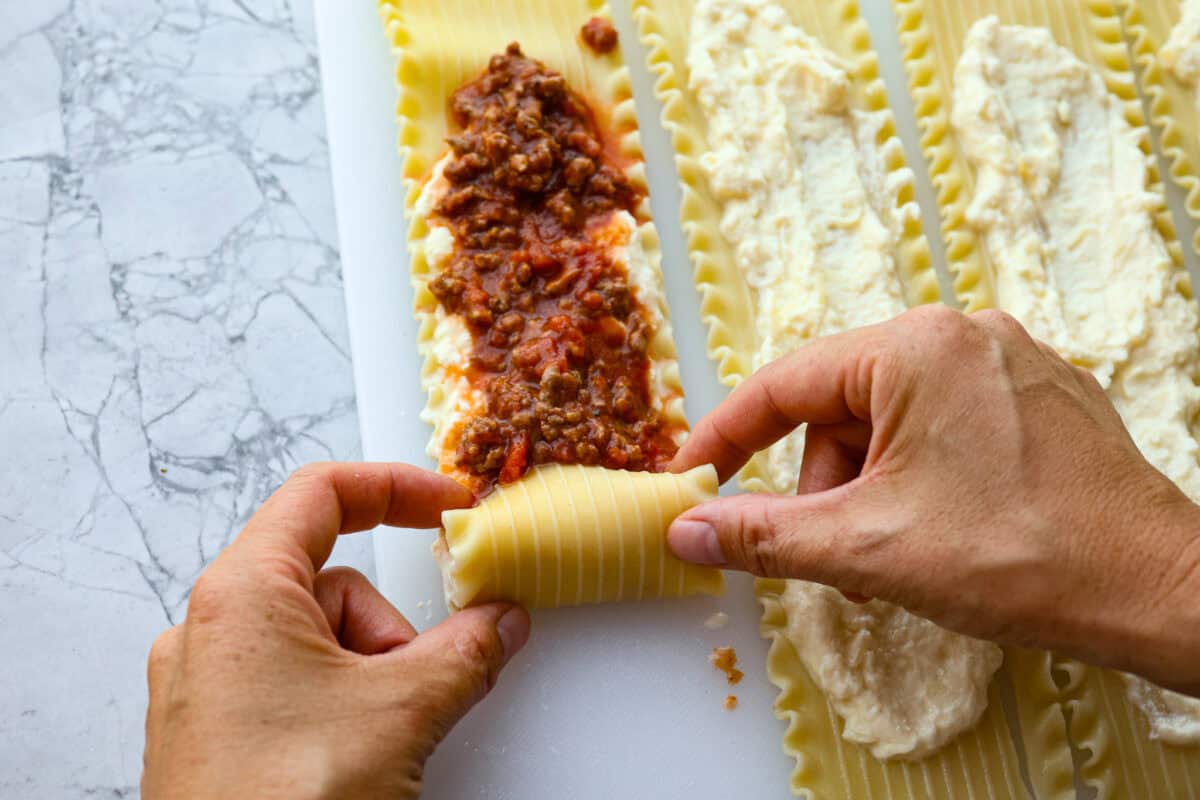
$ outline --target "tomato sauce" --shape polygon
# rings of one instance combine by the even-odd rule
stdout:
[[[527,57],[515,43],[491,60],[486,71],[454,93],[449,108],[461,132],[450,138],[451,156],[442,172],[449,185],[435,208],[432,222],[448,226],[455,238],[454,256],[428,286],[447,313],[462,317],[471,332],[472,349],[467,378],[484,396],[485,407],[456,433],[455,463],[472,477],[477,495],[521,477],[531,466],[545,463],[584,464],[631,470],[663,470],[675,452],[676,426],[666,421],[653,402],[648,349],[657,329],[631,286],[625,265],[612,259],[611,252],[624,244],[613,215],[635,212],[644,197],[610,156],[591,109],[555,72]]]

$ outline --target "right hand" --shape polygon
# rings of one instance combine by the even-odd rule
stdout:
[[[698,426],[671,466],[675,471],[713,462],[725,481],[757,452],[808,422],[798,496],[742,495],[695,507],[673,522],[668,539],[683,560],[723,565],[765,576],[805,579],[892,602],[957,632],[1004,643],[1058,650],[1087,661],[1141,674],[1171,689],[1200,694],[1200,509],[1143,458],[1095,378],[1036,341],[1010,316],[993,310],[966,316],[944,307],[930,305],[882,324],[816,341],[758,371]]]

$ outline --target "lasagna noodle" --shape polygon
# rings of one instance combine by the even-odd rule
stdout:
[[[510,42],[518,42],[526,55],[563,75],[569,87],[589,101],[599,126],[624,167],[627,178],[645,197],[636,210],[636,242],[644,264],[629,273],[630,286],[659,325],[649,344],[654,405],[662,411],[665,425],[686,429],[680,378],[662,284],[658,238],[652,223],[630,78],[619,47],[605,55],[598,55],[581,42],[580,29],[592,16],[610,17],[608,6],[601,0],[512,0],[484,3],[467,0],[380,0],[380,14],[395,57],[399,138],[407,200],[409,266],[415,294],[415,311],[419,324],[418,345],[424,358],[422,384],[429,398],[422,418],[437,423],[431,448],[443,447],[444,420],[475,407],[462,375],[460,362],[465,327],[443,312],[428,286],[449,244],[444,227],[429,224],[432,200],[424,190],[439,173],[439,163],[449,150],[445,140],[450,133],[449,98],[459,87],[481,74],[494,54],[503,53]],[[565,486],[575,493],[566,498],[548,496],[545,489],[522,488],[523,497],[564,514],[562,502],[574,501],[572,514],[590,504],[597,480],[573,480]],[[720,587],[711,571],[683,570],[685,589],[666,593],[681,594]],[[599,568],[603,559],[624,557],[627,544],[619,536],[584,554]],[[517,547],[516,558],[535,557],[528,569],[537,570],[537,526],[517,530],[530,546]],[[636,507],[620,503],[613,517],[633,531],[646,529]],[[453,518],[458,530],[477,532],[485,511]],[[559,517],[560,525],[585,524],[586,514],[579,521]],[[458,561],[461,570],[475,563],[470,557]],[[641,595],[650,596],[656,589],[649,587]],[[564,598],[573,587],[564,586]],[[630,587],[636,596],[641,587]]]
[[[1200,221],[1200,91],[1200,86],[1189,85],[1178,78],[1161,58],[1162,49],[1181,16],[1181,0],[1129,0],[1125,8],[1125,29],[1160,150],[1165,159],[1170,177],[1184,191],[1186,212],[1193,221]],[[1193,231],[1192,247],[1200,253],[1200,227]]]
[[[1109,93],[1121,101],[1126,121],[1142,132],[1140,146],[1147,158],[1147,191],[1162,196],[1163,188],[1151,157],[1150,141],[1123,34],[1120,10],[1111,0],[894,0],[911,91],[915,99],[924,152],[938,198],[942,227],[959,300],[969,311],[996,306],[996,283],[982,243],[968,226],[966,212],[975,192],[974,176],[950,124],[954,72],[969,28],[979,19],[994,14],[1002,24],[1048,28],[1056,41],[1100,74]],[[1047,675],[1034,675],[1062,706],[1071,710],[1070,738],[1082,749],[1081,778],[1098,789],[1101,797],[1195,797],[1200,790],[1200,761],[1195,752],[1149,740],[1139,711],[1128,704],[1120,676],[1054,655],[1046,664],[1056,675],[1070,677],[1060,691]],[[1028,764],[1039,797],[1075,796],[1056,766],[1038,771],[1036,755],[1030,751]],[[1154,227],[1162,237],[1176,268],[1182,264],[1182,254],[1165,201],[1154,215]],[[1186,278],[1181,274],[1176,284],[1185,295],[1189,294]],[[1042,723],[1057,728],[1061,720],[1042,719]]]
[[[1006,665],[990,689],[990,706],[978,726],[950,742],[941,752],[918,762],[876,760],[867,748],[841,739],[842,722],[808,675],[786,634],[787,618],[779,599],[785,585],[778,581],[758,581],[757,589],[764,611],[761,630],[770,641],[767,673],[780,690],[775,712],[788,723],[783,750],[797,761],[790,784],[794,793],[827,798],[1024,796],[1019,760],[999,699],[999,687],[1009,680],[1018,686],[1018,717],[1029,753],[1050,777],[1039,776],[1041,785],[1054,785],[1057,796],[1071,789],[1071,764],[1063,726],[1052,700],[1054,693],[1046,655],[1007,651]],[[723,207],[710,186],[700,160],[708,150],[708,128],[703,108],[689,89],[687,58],[692,0],[634,0],[635,13],[663,108],[663,121],[673,141],[682,193],[681,215],[709,333],[709,355],[718,363],[721,380],[733,386],[752,371],[758,349],[753,294],[738,268],[732,247],[720,234]],[[906,170],[866,26],[853,0],[786,0],[780,3],[793,21],[848,65],[852,108],[885,115],[876,139],[892,179]],[[938,287],[918,217],[906,217],[895,265],[907,306],[937,301]],[[755,458],[741,476],[743,486],[755,491],[775,489],[763,458]],[[913,200],[911,184],[900,179],[893,200],[897,214]]]
[[[518,482],[500,487],[474,509],[448,511],[443,514],[444,538],[441,556],[447,581],[446,595],[452,609],[501,599],[536,608],[721,593],[724,578],[719,570],[687,564],[671,556],[666,541],[666,530],[672,520],[685,510],[717,496],[717,476],[713,466],[703,466],[682,474],[633,472],[554,464],[537,467]]]

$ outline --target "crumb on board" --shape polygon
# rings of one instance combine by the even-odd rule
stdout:
[[[432,618],[432,608],[433,600],[421,600],[416,603],[418,609],[423,609],[424,613],[424,620],[429,622]]]
[[[727,695],[723,703],[725,710],[730,711],[735,710],[738,705],[738,697],[731,694]]]
[[[745,674],[736,668],[737,658],[735,649],[731,647],[717,647],[712,650],[710,661],[715,668],[724,673],[729,685],[737,685]]]
[[[618,33],[608,19],[601,17],[593,17],[581,27],[580,35],[586,45],[597,54],[603,55],[613,52],[618,42]]]
[[[715,631],[723,628],[727,626],[730,619],[728,614],[722,611],[717,611],[707,618],[703,623],[705,628]]]

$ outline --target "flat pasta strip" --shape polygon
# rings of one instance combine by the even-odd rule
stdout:
[[[796,760],[792,792],[817,797],[918,797],[1023,796],[1020,764],[994,680],[988,709],[977,726],[953,740],[936,755],[917,761],[880,761],[867,747],[842,739],[843,722],[809,676],[787,634],[787,615],[781,601],[786,584],[781,581],[758,581],[758,594],[764,608],[762,631],[769,640],[768,674],[782,690],[776,704],[777,714],[789,723],[783,749]],[[702,313],[710,331],[709,350],[725,383],[736,384],[752,371],[760,354],[755,295],[737,262],[737,254],[722,232],[724,202],[709,178],[711,129],[702,103],[689,86],[689,24],[696,4],[690,0],[634,0],[635,11],[663,107],[663,121],[673,139],[683,198],[681,213],[697,283],[703,297]],[[913,205],[912,187],[867,32],[855,2],[791,1],[774,4],[843,62],[849,77],[848,103],[851,108],[876,115],[875,152],[881,154],[892,210],[880,212],[898,221],[893,271],[901,286],[900,295],[883,304],[892,311],[869,319],[848,314],[847,327],[878,321],[908,306],[937,301],[938,289],[918,214],[907,213]],[[1008,653],[1008,674],[1022,685],[1020,721],[1039,763],[1056,764],[1055,772],[1070,788],[1070,758],[1062,723],[1050,701],[1054,693],[1048,670],[1012,669],[1028,660],[1014,651]],[[778,477],[766,456],[756,457],[741,475],[742,486],[754,491],[789,491],[795,476]],[[803,291],[789,297],[798,307],[809,300]],[[818,326],[799,340],[831,331]],[[878,287],[864,286],[867,295]],[[830,87],[813,86],[814,93]]]
[[[1066,659],[1056,659],[1055,671],[1068,677],[1063,692],[1064,704],[1072,713],[1070,735],[1077,744],[1091,751],[1079,768],[1083,782],[1098,789],[1098,798],[1151,798],[1166,800],[1200,797],[1200,750],[1194,747],[1179,747],[1150,740],[1146,737],[1146,724],[1139,710],[1128,702],[1125,684],[1119,674]]]
[[[409,250],[427,405],[422,417],[435,428],[429,449],[441,469],[487,499],[473,510],[451,514],[438,544],[451,607],[503,596],[540,606],[719,591],[720,574],[686,567],[666,555],[662,545],[668,513],[708,484],[699,477],[628,475],[624,470],[662,471],[687,431],[680,378],[662,282],[657,234],[651,220],[630,81],[604,4],[598,0],[514,0],[481,4],[470,0],[381,0],[380,10],[397,62],[399,140],[408,192]],[[598,519],[613,528],[573,551],[548,528],[595,533]],[[624,566],[598,587],[579,584],[612,562]],[[633,492],[643,507],[611,495],[614,486]],[[523,580],[544,570],[556,583]],[[559,569],[565,556],[584,571]],[[586,470],[539,466],[597,464]],[[515,497],[527,504],[522,512],[509,505]]]
[[[895,0],[922,140],[942,215],[943,230],[956,273],[955,292],[967,309],[1003,307],[1077,363],[1092,370],[1106,387],[1146,455],[1175,479],[1195,491],[1195,457],[1170,452],[1190,436],[1164,433],[1142,424],[1140,410],[1154,405],[1153,369],[1123,369],[1130,358],[1163,359],[1166,364],[1195,363],[1195,311],[1153,157],[1116,4],[1102,0],[1060,0],[1036,3],[1007,0]],[[1059,696],[1071,713],[1071,737],[1085,751],[1080,775],[1104,797],[1193,797],[1200,784],[1200,760],[1195,753],[1148,739],[1145,719],[1128,703],[1120,676],[1055,656],[1049,667],[1070,677]],[[1078,95],[1054,94],[1048,69],[1019,58],[1039,76],[1012,82],[1013,103],[1043,99],[1039,92],[1057,97],[1053,113],[1037,118],[1037,156],[1008,153],[995,161],[985,161],[984,135],[973,131],[969,140],[952,123],[955,79],[996,82],[994,67],[980,67],[978,51],[967,51],[968,30],[989,15],[999,19],[971,32],[973,48],[985,41],[999,53],[1018,36],[1041,58],[1051,58]],[[1105,231],[1134,237],[1154,255],[1130,265],[1080,256],[1076,251],[1100,240],[1076,228],[1099,213],[1094,190],[1075,200],[1053,194],[1058,183],[1109,179],[1129,195],[1113,201],[1122,211],[1105,216]],[[1088,134],[1105,133],[1118,143],[1100,150],[1115,166],[1089,170],[1078,161],[1045,183],[1039,170],[1060,162],[1047,157],[1047,130],[1073,122],[1075,112],[1096,115],[1077,126]],[[1133,307],[1142,297],[1124,290],[1105,293],[1109,279],[1140,264],[1147,271],[1137,282],[1157,297],[1150,311]],[[1174,377],[1168,368],[1169,396],[1182,399],[1175,424],[1186,425],[1196,401],[1189,374]],[[1028,205],[1009,206],[1000,188],[1009,166],[1021,164],[1020,183],[1030,187]],[[967,105],[956,124],[1001,120],[1016,131],[1015,112],[996,117],[988,105]],[[1047,278],[1053,270],[1080,261],[1089,263],[1085,274]],[[1066,241],[1033,246],[1029,231],[1038,227],[1049,238],[1062,231]],[[1141,326],[1126,345],[1113,337],[1118,324]],[[1006,241],[1038,257],[1014,259],[1004,251]],[[1081,312],[1078,304],[1101,298],[1102,312]],[[967,156],[971,151],[990,172],[982,180]],[[1085,135],[1070,139],[1083,149],[1094,140]],[[1115,258],[1123,252],[1104,241],[1099,245]],[[1038,222],[1017,230],[1034,208]],[[963,102],[976,103],[982,95],[966,95]],[[1004,229],[990,242],[987,231]],[[1027,26],[1006,34],[1008,25]],[[1028,299],[1018,290],[1029,285]]]
[[[554,464],[535,468],[522,480],[500,487],[475,509],[446,511],[443,515],[446,594],[453,609],[501,599],[536,608],[721,593],[724,578],[719,570],[687,564],[672,557],[666,544],[666,530],[672,520],[685,510],[717,496],[717,476],[713,466],[700,467],[683,474],[636,472]]]
[[[1185,70],[1171,62],[1178,61],[1178,54],[1172,57],[1166,49],[1176,25],[1180,24],[1182,4],[1196,0],[1128,0],[1125,9],[1125,30],[1148,104],[1151,123],[1158,133],[1158,144],[1167,163],[1170,177],[1185,192],[1185,207],[1189,217],[1200,222],[1200,93],[1200,75],[1188,76]],[[1200,253],[1200,228],[1194,232],[1193,247]]]

